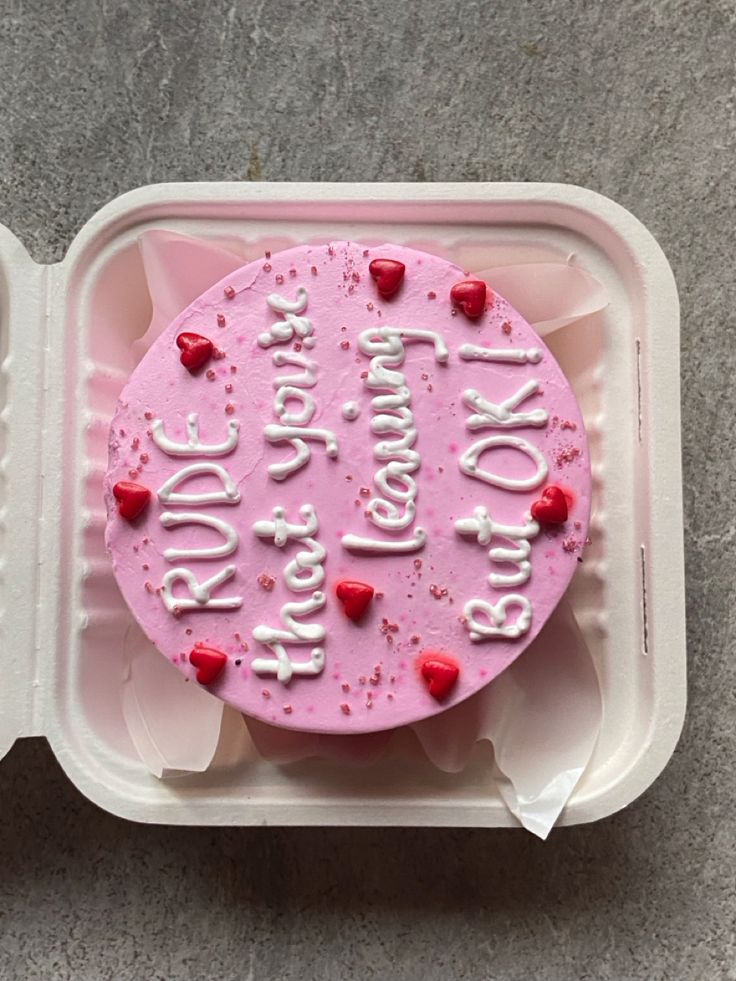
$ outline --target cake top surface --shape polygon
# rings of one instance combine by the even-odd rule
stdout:
[[[150,640],[187,676],[252,717],[299,730],[349,734],[385,729],[427,718],[467,697],[491,681],[531,643],[565,591],[586,541],[590,494],[589,451],[580,410],[560,367],[536,333],[506,301],[444,259],[408,248],[339,242],[295,247],[246,265],[198,297],[156,340],[123,389],[110,434],[110,461],[105,483],[108,518],[106,538],[119,588]]]

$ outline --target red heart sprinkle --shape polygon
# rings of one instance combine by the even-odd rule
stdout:
[[[369,585],[355,581],[342,581],[337,584],[336,595],[341,602],[345,613],[351,620],[356,621],[360,619],[366,611],[374,595],[374,588]]]
[[[378,292],[383,297],[387,298],[393,295],[398,289],[405,275],[405,266],[401,261],[383,258],[376,258],[369,263],[369,273],[376,282]]]
[[[113,488],[113,494],[118,503],[118,509],[120,516],[129,521],[135,520],[147,507],[151,498],[151,493],[149,489],[136,483],[126,481],[122,481],[115,484]]]
[[[214,682],[219,676],[226,664],[228,659],[226,655],[218,650],[197,644],[189,655],[189,662],[197,669],[196,679],[199,684],[208,685]]]
[[[457,682],[460,672],[456,662],[443,654],[427,651],[422,655],[421,674],[428,683],[429,694],[439,701],[447,697]]]
[[[452,302],[462,310],[468,318],[474,319],[478,317],[485,311],[487,290],[486,282],[479,280],[467,280],[455,284],[451,289],[450,294]]]
[[[190,372],[194,373],[199,369],[211,358],[214,349],[212,341],[198,334],[191,332],[183,332],[177,336],[176,343],[181,352],[180,361]]]
[[[531,514],[534,520],[542,524],[561,524],[568,520],[568,505],[566,496],[560,487],[556,485],[549,485],[544,491],[540,500],[535,501],[531,507]]]

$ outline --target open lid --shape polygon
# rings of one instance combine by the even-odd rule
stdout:
[[[47,268],[36,264],[13,234],[0,224],[0,352],[2,367],[0,374],[0,759],[6,754],[18,736],[40,733],[40,653],[35,636],[36,611],[44,589],[38,569],[38,536],[44,520],[43,497],[39,463],[43,411],[46,389],[42,353],[45,341],[45,284]]]

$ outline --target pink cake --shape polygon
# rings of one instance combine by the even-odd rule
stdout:
[[[117,582],[130,608],[152,642],[182,673],[251,717],[295,730],[345,734],[384,730],[431,717],[484,687],[526,649],[557,605],[576,569],[587,534],[590,494],[589,454],[581,414],[567,379],[539,336],[503,298],[444,259],[408,248],[337,242],[288,250],[246,265],[200,296],[158,338],[126,384],[111,428],[109,468],[104,485],[108,514],[106,537]]]

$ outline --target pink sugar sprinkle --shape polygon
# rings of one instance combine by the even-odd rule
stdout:
[[[212,369],[208,369],[206,373],[206,376],[209,381],[214,381],[216,377],[216,372]]]
[[[438,585],[434,584],[430,584],[429,589],[432,596],[436,599],[440,599],[442,596],[442,591]]]
[[[142,570],[144,571],[148,571],[150,567],[149,564],[145,563],[143,564],[142,565]]]
[[[293,709],[292,705],[287,703],[282,706],[284,714],[290,714],[292,713]]]
[[[257,578],[257,581],[262,588],[267,591],[271,591],[276,583],[276,578],[266,572],[262,572]]]
[[[363,380],[368,378],[368,371],[364,371],[360,373],[360,378]]]
[[[393,701],[395,696],[394,697],[394,693],[390,692],[388,692],[386,697],[387,697],[388,700]]]
[[[264,253],[264,255],[266,259],[270,259],[271,257],[271,252],[270,250],[266,250]]]
[[[235,407],[233,403],[229,402],[228,402],[225,407],[225,413],[229,415],[233,414],[235,410]]]
[[[134,451],[138,450],[138,449],[140,445],[140,440],[138,436],[134,437],[131,443],[131,449]]]
[[[581,450],[575,446],[571,444],[552,451],[553,459],[556,467],[560,468],[575,461],[581,454]]]
[[[263,271],[267,273],[271,271],[272,267],[270,263],[266,262],[263,266]]]
[[[237,373],[237,366],[233,364],[233,365],[230,366],[230,372],[233,374]]]
[[[347,703],[344,702],[340,704],[340,708],[343,714],[347,715],[351,715],[351,706]]]
[[[224,288],[224,294],[226,298],[231,300],[236,296],[234,288],[230,284]]]
[[[193,632],[192,629],[193,628],[186,628],[185,633],[187,636],[191,636]]]
[[[577,424],[574,422],[569,420],[565,420],[560,423],[560,428],[564,430],[577,431]]]
[[[314,276],[318,275],[318,271],[317,267],[313,265],[310,270],[312,275]]]
[[[284,280],[284,276],[281,274],[276,274],[275,279],[276,283],[280,285],[283,284]]]
[[[348,350],[350,347],[350,341],[346,339],[345,339],[340,342],[340,348],[343,350]]]
[[[502,324],[501,330],[507,336],[511,334],[512,330],[511,322],[507,321]]]
[[[419,644],[421,641],[421,636],[418,634],[412,634],[410,638],[411,643],[415,645]]]
[[[229,394],[233,392],[234,388],[233,384],[232,383],[228,383],[223,387],[225,387],[225,391]]]
[[[133,469],[129,470],[128,475],[130,479],[135,480],[138,478],[139,474],[140,473],[136,470]]]
[[[435,300],[437,295],[435,291],[429,291],[427,294],[427,298],[430,300]]]
[[[148,454],[144,452],[139,457],[140,462],[143,464],[147,464],[149,461],[149,456]]]
[[[374,309],[374,305],[371,301],[366,304],[366,308],[369,312],[373,310]]]
[[[154,589],[153,584],[149,581],[145,581],[144,586],[145,590],[149,593],[153,593]]]
[[[565,552],[569,553],[573,553],[579,548],[579,544],[577,540],[572,536],[563,539],[562,545]]]
[[[217,323],[220,328],[225,327],[226,323],[226,319],[223,313],[217,313]]]
[[[364,497],[366,497],[370,496],[370,488],[366,487],[361,487],[359,491],[360,495]]]
[[[267,689],[263,688],[265,689],[262,689],[262,696],[267,699],[271,698],[271,692]]]
[[[351,689],[351,685],[347,682],[342,682],[341,687],[343,691],[343,692],[348,693]]]
[[[147,410],[144,414],[144,418],[149,421],[153,419],[153,413]]]
[[[418,570],[422,568],[422,564],[423,564],[421,559],[418,558],[413,561],[414,568]]]

